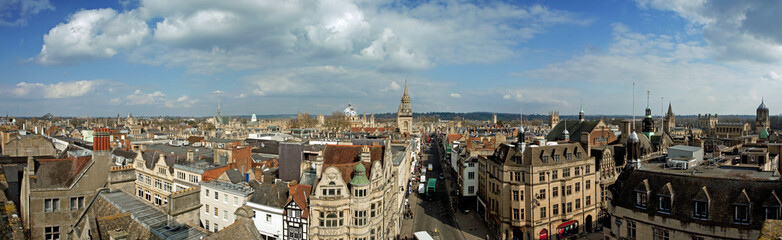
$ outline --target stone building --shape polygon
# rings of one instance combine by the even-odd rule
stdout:
[[[386,141],[385,146],[373,145],[328,145],[324,151],[322,171],[310,197],[310,210],[308,238],[313,240],[326,239],[385,239],[395,235],[398,231],[397,198],[399,186],[396,181],[396,174],[393,169],[390,142]]]
[[[2,148],[2,154],[12,157],[42,156],[57,156],[57,151],[51,141],[47,140],[44,136],[38,135],[25,135],[23,136],[18,136],[14,139],[10,139]]]
[[[758,239],[764,220],[779,219],[781,202],[779,196],[782,191],[779,175],[771,171],[758,171],[757,167],[746,168],[731,166],[700,166],[683,169],[673,169],[664,166],[664,162],[642,163],[640,169],[624,171],[610,191],[611,204],[608,209],[612,218],[604,231],[606,239]]]
[[[88,204],[96,198],[98,191],[107,185],[108,175],[113,164],[111,157],[109,138],[109,130],[105,128],[95,129],[94,148],[91,156],[79,157],[71,157],[63,159],[43,159],[35,160],[31,157],[28,157],[27,167],[22,177],[20,206],[20,210],[24,228],[29,231],[31,239],[60,239],[70,232],[72,227],[83,213]]]
[[[670,102],[669,105],[668,110],[665,117],[663,121],[663,132],[668,134],[669,135],[674,135],[671,130],[675,128],[676,127],[675,116],[672,110],[672,107]]]
[[[410,135],[413,131],[413,118],[412,120],[413,115],[411,107],[411,99],[408,93],[407,82],[405,82],[405,88],[403,93],[401,99],[397,115],[397,126],[399,129],[399,133],[403,135]]]
[[[528,145],[518,141],[513,144],[504,144],[499,146],[492,155],[479,157],[479,201],[486,209],[485,219],[488,223],[490,233],[500,239],[543,239],[573,236],[578,233],[592,231],[598,213],[596,205],[600,198],[595,160],[578,144],[562,142],[556,145]]]
[[[763,100],[756,110],[756,120],[755,129],[754,129],[756,134],[760,134],[765,128],[766,131],[770,130],[769,110],[766,106]]]

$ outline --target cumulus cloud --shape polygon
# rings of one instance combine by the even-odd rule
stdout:
[[[30,18],[42,11],[47,10],[55,10],[54,6],[47,0],[5,0],[0,2],[0,26],[26,26]]]
[[[83,61],[89,61],[95,59],[103,59],[110,58],[117,54],[119,50],[126,48],[140,45],[149,32],[147,25],[144,21],[138,18],[135,11],[120,13],[118,14],[114,9],[104,9],[82,10],[69,17],[68,22],[59,24],[44,35],[44,43],[36,59],[40,64],[51,65],[73,64]]]
[[[195,104],[199,102],[199,100],[197,99],[192,99],[186,95],[181,96],[175,100],[169,100],[165,102],[165,106],[169,108],[189,108],[193,106]]]
[[[683,18],[689,21],[692,27],[700,30],[714,52],[720,59],[728,61],[743,61],[767,63],[777,63],[782,61],[782,29],[772,23],[779,22],[778,12],[782,11],[782,4],[776,1],[764,1],[760,0],[744,1],[682,1],[660,0],[637,0],[639,7],[674,12]]]
[[[462,97],[461,94],[457,93],[450,93],[449,96],[453,98],[460,98]]]
[[[166,95],[159,91],[155,91],[150,93],[145,93],[140,90],[135,90],[133,93],[123,98],[118,98],[112,99],[112,103],[118,104],[129,105],[163,105],[166,101]]]
[[[7,93],[13,96],[21,98],[44,99],[57,99],[83,96],[91,92],[104,83],[106,82],[102,80],[81,80],[83,81],[61,82],[51,84],[19,82],[13,87],[7,89]]]
[[[527,6],[496,2],[480,4],[447,0],[431,0],[408,6],[398,6],[382,2],[368,2],[345,0],[310,0],[277,2],[257,1],[232,1],[228,2],[201,0],[189,1],[182,0],[165,1],[144,0],[140,2],[139,7],[119,14],[110,9],[84,10],[76,13],[68,21],[55,27],[47,36],[39,58],[40,63],[61,63],[111,57],[127,48],[130,61],[154,65],[183,66],[193,72],[203,73],[272,67],[284,67],[303,62],[319,65],[327,64],[368,66],[384,71],[402,71],[427,69],[440,64],[487,63],[515,57],[518,45],[534,37],[552,26],[564,24],[589,24],[591,20],[570,12],[557,10],[538,5]],[[101,29],[118,18],[125,22],[124,28],[108,33]],[[155,22],[150,27],[145,22]]]

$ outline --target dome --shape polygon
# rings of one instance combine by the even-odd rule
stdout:
[[[758,110],[762,110],[760,109],[764,110],[768,109],[764,103],[764,101],[763,99],[761,103],[758,107]]]
[[[769,135],[768,130],[767,132],[766,128],[763,128],[762,132],[759,134],[759,138],[762,139],[768,139]]]
[[[569,135],[570,134],[568,130],[566,128],[564,131],[563,129],[562,135]]]
[[[638,143],[639,141],[638,135],[634,131],[630,134],[629,139],[629,141],[634,143]]]
[[[354,175],[351,181],[350,180],[350,184],[355,185],[364,186],[362,185],[367,185],[370,183],[367,177],[366,176],[366,169],[364,165],[360,163],[355,167],[354,171]]]
[[[357,116],[357,113],[355,109],[349,104],[348,107],[343,110],[344,115],[347,116],[352,117]]]

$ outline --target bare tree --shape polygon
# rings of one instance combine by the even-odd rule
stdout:
[[[337,112],[333,112],[330,116],[326,116],[325,118],[325,122],[324,124],[327,129],[332,132],[339,132],[347,129],[349,125],[347,120],[343,112],[335,111]]]

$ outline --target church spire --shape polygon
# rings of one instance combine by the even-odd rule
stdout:
[[[220,115],[221,117],[221,108],[220,104],[221,106],[220,101],[222,100],[218,97],[217,113],[218,118]]]
[[[669,105],[668,109],[667,114],[668,117],[673,116],[672,107],[671,108],[671,104],[669,101]]]
[[[579,115],[579,121],[582,122],[585,120],[585,116],[583,108],[583,99],[581,99]]]

